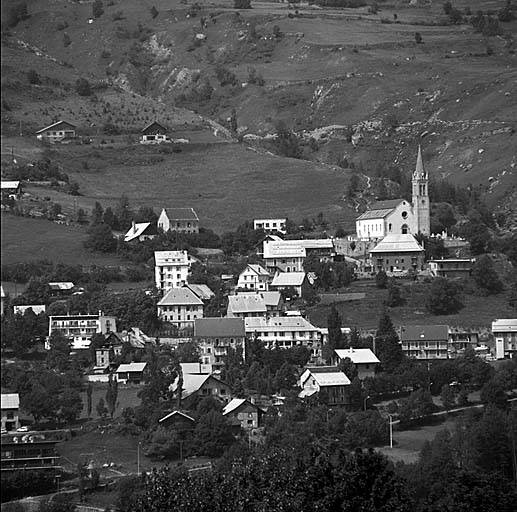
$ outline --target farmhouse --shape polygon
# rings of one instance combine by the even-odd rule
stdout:
[[[18,393],[1,393],[1,402],[0,406],[1,412],[1,425],[2,431],[14,431],[20,426],[19,417],[19,406],[20,402]]]
[[[358,373],[358,378],[362,380],[367,377],[374,377],[375,373],[375,368],[380,362],[376,355],[370,349],[354,348],[351,347],[346,349],[337,349],[334,351],[336,356],[333,361],[337,364],[348,357],[355,366]]]
[[[286,224],[287,218],[277,218],[275,219],[254,219],[254,230],[258,230],[261,229],[267,233],[277,232],[281,233],[285,235],[286,233]]]
[[[428,194],[429,175],[424,169],[420,146],[419,145],[415,170],[412,176],[412,203],[402,199],[379,201],[373,204],[369,210],[365,212],[356,219],[356,233],[358,240],[381,239],[390,234],[416,234],[420,233],[430,236],[430,206]]]
[[[59,142],[65,139],[70,139],[76,137],[76,127],[72,124],[68,122],[64,121],[59,121],[44,128],[43,128],[36,132],[36,135],[38,139],[47,141],[52,143]]]
[[[238,288],[253,290],[261,290],[263,291],[268,290],[268,285],[271,275],[261,265],[255,264],[248,264],[239,276],[237,287]]]
[[[22,192],[21,185],[21,181],[7,181],[1,180],[1,191],[2,195],[6,194],[10,198],[14,199],[18,199]]]
[[[139,242],[152,239],[158,234],[156,227],[149,222],[141,223],[136,223],[133,221],[131,227],[124,236],[124,242],[139,241]]]
[[[193,208],[163,208],[158,219],[157,224],[158,228],[165,232],[174,231],[184,233],[199,233],[199,219]]]
[[[246,430],[260,427],[260,421],[263,411],[257,406],[248,400],[243,398],[234,398],[223,408],[222,412],[223,416],[232,417],[238,419],[242,428]]]
[[[424,256],[425,252],[412,234],[391,234],[386,236],[370,251],[370,255],[373,266],[377,272],[382,270],[390,274],[400,272],[419,271],[424,269]]]
[[[155,280],[156,288],[164,292],[168,291],[172,288],[182,287],[187,283],[188,275],[192,261],[186,251],[155,251]]]
[[[141,131],[141,136],[140,143],[144,144],[148,144],[166,142],[170,142],[166,134],[167,130],[163,125],[156,121],[155,121],[145,126]]]
[[[172,288],[166,294],[158,303],[158,316],[162,319],[174,325],[180,329],[189,328],[193,328],[195,319],[203,317],[204,303],[196,294],[186,287]]]
[[[509,358],[514,357],[517,352],[517,318],[511,319],[497,319],[492,322],[492,332],[495,340],[496,356],[497,359]]]
[[[302,389],[298,396],[301,398],[309,397],[324,391],[325,395],[323,398],[327,405],[346,405],[349,401],[347,387],[352,383],[345,374],[337,368],[333,366],[323,366],[319,367],[311,367],[306,369],[300,377],[299,384]]]

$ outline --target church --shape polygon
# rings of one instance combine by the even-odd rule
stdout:
[[[428,189],[429,181],[428,174],[424,169],[420,146],[419,146],[415,170],[412,176],[412,202],[402,199],[378,201],[356,219],[356,233],[358,240],[370,240],[383,239],[386,235],[411,234],[415,235],[419,233],[430,236],[430,207]]]

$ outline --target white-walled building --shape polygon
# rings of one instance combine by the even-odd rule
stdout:
[[[155,251],[155,280],[156,288],[164,292],[174,288],[183,287],[188,281],[188,275],[192,261],[187,252],[188,251]]]
[[[284,290],[293,289],[298,297],[303,297],[303,292],[304,286],[308,286],[307,277],[305,272],[277,272],[274,277],[270,285],[271,289],[280,291]]]
[[[512,319],[497,319],[492,322],[492,331],[495,341],[496,357],[497,359],[510,358],[514,356],[517,352],[517,318]]]
[[[335,359],[336,364],[345,359],[348,357],[355,366],[357,370],[359,379],[363,379],[367,377],[374,377],[376,367],[380,362],[376,355],[369,348],[348,348],[344,349],[337,349],[334,351],[336,356]]]
[[[157,227],[165,232],[172,231],[187,233],[199,233],[199,218],[193,208],[163,208],[157,222]]]
[[[228,296],[227,318],[232,318],[239,317],[239,318],[262,317],[267,317],[280,316],[283,309],[283,301],[280,293],[273,291],[269,292],[243,293]]]
[[[162,319],[176,326],[180,329],[187,328],[193,328],[195,319],[203,317],[204,305],[203,301],[193,292],[187,287],[171,288],[166,294],[158,303],[158,316]]]
[[[331,367],[324,366],[320,367],[310,367],[305,370],[300,377],[299,385],[302,389],[298,396],[301,398],[306,398],[314,395],[324,390],[326,394],[326,400],[328,405],[344,405],[349,403],[347,388],[351,383],[347,376],[336,367]]]
[[[248,290],[268,291],[268,284],[271,278],[270,274],[261,265],[255,264],[248,264],[239,276],[237,288],[250,289]]]
[[[254,219],[254,230],[263,229],[266,233],[277,232],[284,234],[286,234],[286,224],[287,218],[273,218],[269,219]]]
[[[1,425],[2,431],[5,430],[9,432],[18,430],[20,425],[19,418],[19,408],[20,402],[18,393],[1,393],[1,402],[0,406],[1,412]]]

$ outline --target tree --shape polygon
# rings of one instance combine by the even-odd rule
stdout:
[[[380,270],[375,276],[375,280],[377,288],[384,289],[387,287],[388,282],[388,278],[386,273],[384,270]]]
[[[421,44],[423,42],[422,35],[421,36],[420,32],[415,32],[414,37],[415,37],[415,41],[417,44]]]
[[[118,220],[113,212],[112,208],[111,207],[107,207],[104,212],[102,219],[102,223],[103,223],[109,226],[110,228],[115,229],[118,227]]]
[[[460,299],[460,290],[457,284],[445,278],[435,278],[432,283],[426,297],[426,307],[430,313],[437,315],[443,315],[452,314],[458,312],[463,306]]]
[[[471,276],[479,288],[487,295],[498,294],[503,290],[504,286],[495,269],[491,257],[487,255],[478,257],[472,268]]]
[[[91,94],[91,90],[90,85],[87,79],[80,77],[82,78],[78,78],[75,85],[75,89],[77,93],[81,96],[90,96]]]
[[[159,12],[154,5],[150,8],[150,13],[153,19],[154,19],[158,16]]]
[[[118,383],[117,379],[114,379],[112,373],[110,373],[108,381],[108,385],[105,397],[108,411],[112,419],[117,406],[118,392]]]
[[[453,7],[451,2],[448,0],[443,4],[443,10],[446,15],[449,15],[452,10]]]
[[[393,370],[403,359],[403,354],[399,339],[387,310],[384,310],[380,316],[378,327],[375,338],[375,351],[384,369],[388,371]]]
[[[388,286],[388,295],[386,303],[388,307],[396,307],[401,305],[405,302],[402,296],[401,292],[401,288],[394,280],[390,278]]]
[[[101,224],[103,221],[103,217],[104,211],[102,207],[99,202],[95,202],[94,208],[92,209],[91,216],[91,220],[90,224],[91,226],[95,226]]]
[[[448,384],[446,384],[442,386],[441,393],[441,397],[442,403],[444,407],[447,411],[449,411],[455,403],[455,396],[454,389]]]
[[[328,341],[324,348],[324,354],[323,356],[327,363],[329,363],[334,355],[334,350],[344,347],[343,346],[342,321],[336,307],[333,305],[327,318],[328,336]]]
[[[93,387],[91,382],[88,382],[86,391],[87,397],[87,417],[89,418],[91,417],[92,407],[92,399]]]
[[[96,408],[97,413],[99,417],[104,418],[106,417],[108,413],[108,409],[106,408],[104,399],[101,397],[98,402]]]
[[[95,0],[92,5],[92,17],[97,18],[101,17],[104,12],[102,0]]]
[[[117,204],[115,211],[115,215],[118,220],[118,228],[122,230],[127,230],[131,225],[134,215],[130,207],[129,200],[126,195],[122,195]]]
[[[88,238],[84,241],[84,246],[91,251],[106,252],[115,252],[117,244],[110,227],[106,224],[102,223],[102,224],[97,225],[90,228]]]
[[[199,362],[200,358],[200,354],[199,347],[196,342],[186,342],[178,345],[174,351],[175,355],[181,363],[189,363],[193,362],[195,363]]]
[[[65,388],[59,398],[59,402],[58,419],[66,423],[75,421],[82,411],[83,405],[79,392],[75,389],[69,388]]]
[[[39,85],[41,84],[41,80],[39,75],[34,69],[30,69],[27,73],[27,77],[29,84],[34,85]]]
[[[212,410],[200,417],[194,431],[192,444],[199,455],[205,455],[211,457],[219,457],[235,440],[232,434],[227,421],[221,414]]]
[[[277,121],[275,128],[276,132],[275,147],[277,151],[280,155],[292,158],[302,158],[302,150],[300,146],[298,137],[289,129],[284,121]]]
[[[251,9],[251,0],[234,0],[234,8],[237,9]]]
[[[50,349],[47,354],[47,364],[49,368],[54,369],[60,372],[63,372],[69,369],[70,365],[70,340],[61,334],[62,333],[55,332],[49,338]]]
[[[492,405],[498,408],[502,409],[506,409],[507,405],[507,396],[501,384],[495,379],[491,379],[481,388],[480,398],[482,402],[486,405]]]

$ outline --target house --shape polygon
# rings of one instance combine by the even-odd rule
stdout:
[[[140,384],[144,382],[145,378],[145,374],[147,367],[147,362],[131,362],[133,363],[119,365],[116,371],[116,378],[119,383],[128,384]]]
[[[171,142],[167,135],[166,136],[167,130],[163,125],[156,121],[155,121],[145,126],[141,131],[141,136],[140,143],[144,144],[148,144],[166,142]]]
[[[270,349],[277,348],[290,348],[299,345],[305,346],[311,350],[311,357],[316,358],[321,357],[321,349],[320,330],[304,318],[300,316],[281,316],[277,317],[260,318],[254,317],[244,318],[246,334],[251,338],[258,338],[265,343],[265,346]]]
[[[255,264],[248,264],[239,276],[237,288],[247,289],[252,290],[267,291],[269,282],[271,277],[269,273],[261,265]]]
[[[356,233],[358,240],[364,240],[381,239],[388,235],[415,234],[421,233],[430,236],[430,206],[428,192],[429,179],[428,174],[424,169],[420,145],[418,149],[416,166],[412,176],[412,202],[401,199],[379,201],[373,204],[370,209],[359,216],[356,220]]]
[[[271,290],[284,291],[292,289],[299,298],[303,297],[307,289],[310,285],[307,279],[306,273],[302,271],[298,272],[277,272],[274,277],[270,285]]]
[[[283,240],[283,238],[277,235],[273,234],[267,234],[261,241],[256,244],[254,248],[257,254],[260,258],[263,258],[263,253],[264,243],[267,242],[278,242]]]
[[[193,404],[196,398],[204,398],[210,396],[226,402],[231,399],[231,387],[213,375],[203,374],[183,374],[182,391],[182,400],[184,405]],[[179,380],[178,376],[170,388],[173,393],[178,392]]]
[[[163,208],[158,219],[157,224],[158,228],[165,232],[174,231],[184,233],[199,233],[199,219],[193,208]]]
[[[21,185],[21,181],[7,181],[1,180],[1,193],[4,198],[4,194],[10,198],[17,200],[20,196],[22,192]]]
[[[445,259],[437,259],[429,260],[429,270],[434,277],[457,278],[468,278],[471,272],[472,266],[476,259],[464,258],[451,258]]]
[[[53,315],[49,316],[49,329],[48,334],[49,338],[55,333],[59,333],[71,340],[73,350],[84,349],[89,348],[93,334],[106,334],[112,331],[116,331],[116,317],[106,316],[100,312],[96,315]],[[47,339],[46,348],[51,349]]]
[[[158,233],[157,229],[154,225],[149,222],[140,223],[136,223],[133,221],[131,227],[124,236],[124,242],[141,241],[153,239]]]
[[[39,140],[43,140],[52,143],[59,142],[65,139],[71,139],[76,137],[76,126],[68,122],[64,121],[59,121],[41,129],[36,132],[36,135]]]
[[[286,230],[286,226],[287,218],[273,218],[271,219],[254,219],[254,230],[258,230],[261,229],[267,233],[277,232],[281,233],[285,235],[287,231]]]
[[[210,364],[205,364],[197,362],[193,362],[191,363],[180,363],[182,374],[213,374],[213,366]]]
[[[201,362],[205,364],[211,364],[217,367],[222,366],[230,348],[242,351],[243,357],[245,357],[245,341],[246,333],[244,319],[240,318],[226,318],[210,317],[208,318],[196,319],[194,325],[194,340],[199,344],[201,355]]]
[[[328,406],[337,405],[345,405],[349,403],[348,391],[347,388],[351,382],[346,375],[334,366],[321,366],[319,367],[308,367],[302,374],[299,380],[299,384],[302,389],[298,396],[301,398],[306,398],[324,391],[322,398]]]
[[[184,286],[187,282],[189,272],[192,261],[187,252],[188,251],[155,251],[155,282],[156,288],[164,292],[168,291],[172,288],[178,288]]]
[[[46,307],[43,303],[43,305],[21,305],[13,306],[14,315],[15,314],[17,314],[24,315],[27,310],[31,309],[32,311],[35,315],[39,315],[41,313],[45,313],[46,311]]]
[[[382,270],[389,274],[412,271],[416,272],[424,269],[424,261],[425,251],[412,234],[391,234],[384,237],[370,252],[370,257],[376,273]]]
[[[183,412],[177,410],[170,413],[158,420],[158,423],[162,426],[176,431],[181,433],[185,433],[194,430],[196,424],[196,420],[190,416]]]
[[[158,303],[158,316],[162,319],[174,325],[179,329],[190,328],[194,326],[195,319],[203,317],[204,303],[196,294],[187,287],[171,288]]]
[[[280,316],[283,310],[283,299],[278,291],[265,292],[247,293],[240,293],[228,296],[227,318],[233,318],[237,317],[240,318],[258,317],[275,316]]]
[[[49,282],[48,285],[50,289],[52,297],[59,297],[68,296],[72,294],[75,288],[74,282]]]
[[[259,427],[261,417],[263,414],[263,410],[248,400],[243,398],[233,398],[230,402],[226,404],[222,411],[223,416],[230,418],[237,418],[239,421],[242,428],[246,430]]]
[[[498,359],[509,358],[513,358],[517,352],[517,318],[511,319],[497,319],[492,322],[492,332],[495,340],[496,358]]]
[[[111,332],[106,334],[104,344],[100,347],[96,348],[95,352],[96,356],[96,367],[104,369],[113,364],[117,357],[121,357],[125,345],[129,350],[128,356],[132,355],[141,354],[146,350],[146,348],[155,344],[155,340],[144,333],[137,327],[133,327],[128,330],[120,332]]]
[[[56,444],[62,440],[62,431],[56,434],[52,431],[47,431],[40,433],[16,433],[2,434],[1,439],[1,454],[0,461],[2,474],[13,471],[47,471],[52,474],[59,472],[63,468],[60,464],[60,457],[56,449]]]
[[[376,355],[369,348],[353,348],[352,347],[345,349],[338,349],[334,350],[335,353],[334,362],[337,366],[343,360],[349,358],[356,368],[358,373],[358,378],[362,380],[367,377],[374,377],[376,367],[380,362]]]
[[[20,427],[19,414],[19,408],[20,402],[18,393],[2,393],[0,401],[1,417],[1,425],[2,431],[16,431]]]
[[[473,348],[475,351],[478,347],[479,341],[479,331],[475,329],[459,327],[449,327],[448,350],[448,358],[454,358],[463,354],[468,347]]]
[[[214,292],[205,284],[186,284],[185,287],[189,289],[205,303],[209,301],[213,297],[215,296]]]
[[[400,327],[400,338],[402,350],[405,355],[411,358],[426,360],[433,359],[448,359],[448,351],[449,329],[447,325],[409,325]]]

